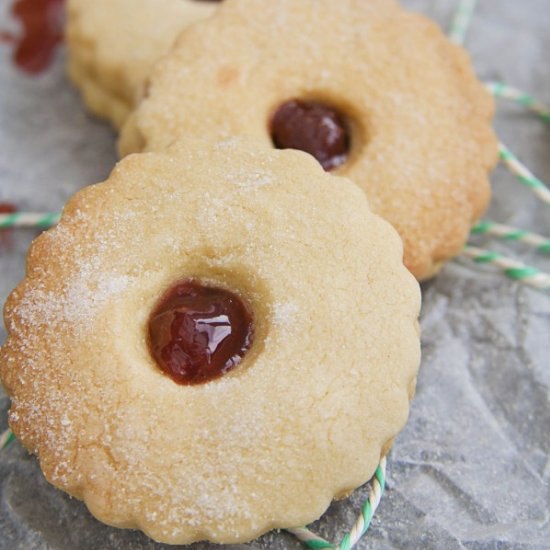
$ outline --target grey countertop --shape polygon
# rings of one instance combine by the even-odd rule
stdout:
[[[550,548],[550,296],[508,280],[490,268],[482,269],[460,259],[449,264],[437,279],[425,285],[422,317],[424,358],[410,420],[389,457],[388,488],[368,536],[358,546],[362,549],[406,548],[411,549],[505,549]],[[0,200],[16,203],[22,210],[56,211],[79,187],[105,178],[115,161],[114,136],[108,126],[87,116],[78,96],[63,77],[64,51],[46,74],[33,78],[23,75],[11,65],[9,47],[0,44]],[[0,454],[0,549],[4,550],[137,550],[169,548],[153,543],[140,533],[116,530],[101,525],[90,516],[84,506],[46,484],[35,461],[16,442]],[[550,0],[481,0],[467,43],[480,77],[486,80],[502,80],[533,93],[550,105]],[[514,105],[499,102],[496,126],[500,137],[542,178],[550,181],[550,127]],[[487,218],[550,235],[550,211],[501,167],[494,172],[494,201]],[[13,234],[10,243],[0,243],[0,303],[23,275],[26,250],[35,232],[23,229]],[[339,540],[352,523],[367,492],[363,488],[346,501],[335,503],[315,528],[329,539]],[[456,0],[405,0],[405,6],[427,13],[448,29]],[[550,272],[550,258],[535,254],[519,244],[479,241],[488,245]],[[285,533],[271,533],[243,548],[297,549],[301,546]],[[8,0],[0,0],[0,28],[9,27]],[[0,429],[5,429],[8,399],[0,392]],[[197,549],[213,548],[207,544],[194,545]]]

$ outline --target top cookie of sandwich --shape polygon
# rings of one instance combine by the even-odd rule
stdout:
[[[225,0],[214,16],[183,31],[173,51],[154,68],[147,97],[123,129],[120,146],[122,154],[144,150],[160,150],[182,135],[197,135],[209,139],[245,134],[255,136],[268,147],[299,148],[313,153],[325,167],[350,178],[366,192],[373,210],[392,223],[405,243],[405,264],[421,280],[436,274],[442,263],[460,252],[472,225],[484,212],[490,197],[488,173],[497,158],[496,141],[491,126],[494,103],[475,76],[466,53],[448,41],[434,23],[421,16],[404,11],[393,0],[280,0],[271,3],[260,0]]]
[[[217,7],[215,0],[69,0],[66,34],[69,51],[68,71],[72,81],[82,92],[87,106],[94,113],[111,121],[115,126],[120,127],[135,105],[153,63],[171,47],[180,31],[193,22],[211,15]]]

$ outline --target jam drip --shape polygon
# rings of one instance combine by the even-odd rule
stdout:
[[[224,289],[204,286],[196,281],[186,281],[178,284],[168,291],[152,314],[149,323],[149,344],[151,353],[161,370],[178,384],[187,385],[201,384],[219,378],[239,364],[251,346],[253,338],[253,317],[249,308],[236,294]]]
[[[350,146],[350,137],[343,117],[332,108],[317,102],[307,102],[296,100],[291,100],[281,105],[274,115],[271,122],[271,134],[274,145],[279,149],[296,149],[304,151],[314,156],[327,172],[342,165],[347,160]]]
[[[12,233],[12,229],[4,229],[0,228],[0,252],[4,248],[11,248],[12,244],[12,239],[11,241]],[[5,202],[0,202],[0,214],[12,214],[17,212],[17,208],[14,204]]]
[[[65,0],[17,0],[12,7],[12,13],[20,21],[22,33],[16,36],[6,32],[0,33],[0,41],[12,44],[15,48],[13,56],[14,63],[23,71],[32,74],[39,74],[49,67],[57,47],[62,42],[64,18],[63,7]]]

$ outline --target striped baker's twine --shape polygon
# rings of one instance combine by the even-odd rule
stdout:
[[[500,253],[468,245],[462,251],[462,257],[468,258],[479,264],[488,264],[496,266],[501,270],[510,278],[540,290],[550,290],[550,275],[546,274],[535,268],[528,266],[521,262],[509,258]]]
[[[0,436],[0,450],[4,449],[6,447],[13,441],[14,441],[15,437],[13,433],[10,429],[6,429]]]
[[[45,229],[54,225],[59,221],[60,215],[59,213],[35,213],[15,212],[17,213],[4,214],[0,214],[0,229],[21,228],[32,228]]]
[[[550,123],[550,109],[539,102],[531,95],[501,82],[490,82],[486,84],[487,89],[496,97],[511,100],[525,107],[533,112],[546,121]]]
[[[324,549],[333,549],[339,547],[333,544],[312,532],[306,527],[301,528],[286,529],[287,532],[291,534],[295,537],[301,542],[308,547],[315,550]]]
[[[550,253],[550,239],[541,235],[507,225],[497,223],[489,221],[481,221],[474,226],[471,231],[472,235],[484,235],[498,238],[503,240],[521,242],[533,247],[539,252]]]
[[[453,19],[449,33],[449,39],[454,43],[458,45],[463,45],[465,41],[478,1],[479,0],[461,0],[458,6]]]
[[[364,504],[361,512],[352,528],[345,536],[340,544],[333,544],[318,536],[305,527],[286,530],[296,537],[305,545],[313,550],[327,549],[350,550],[358,543],[368,530],[374,515],[380,503],[385,488],[386,472],[386,458],[383,456],[371,482],[371,488],[369,496],[367,500]]]
[[[550,205],[550,190],[543,181],[538,178],[523,164],[519,160],[503,143],[499,143],[499,153],[501,159],[509,170],[515,175],[520,182],[527,187],[542,201],[546,204]]]

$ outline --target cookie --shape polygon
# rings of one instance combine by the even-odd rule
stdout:
[[[256,136],[266,147],[299,148],[314,154],[326,168],[352,179],[367,195],[373,210],[393,224],[404,240],[406,264],[419,280],[433,276],[444,262],[461,251],[473,223],[482,215],[490,199],[489,171],[497,159],[496,141],[491,125],[494,102],[476,78],[465,51],[451,44],[434,24],[420,15],[408,13],[391,0],[283,0],[267,3],[261,0],[226,0],[213,17],[184,31],[173,51],[158,64],[152,75],[148,96],[124,127],[120,144],[121,152],[160,150],[182,135],[195,135],[210,139],[239,134]]]
[[[402,263],[402,245],[394,228],[370,211],[364,194],[351,182],[325,173],[313,158],[299,151],[274,151],[235,139],[212,145],[186,140],[164,152],[130,156],[119,164],[106,182],[82,190],[68,203],[58,226],[40,236],[30,249],[26,278],[11,295],[4,310],[8,337],[0,352],[0,376],[11,398],[10,424],[20,442],[37,455],[47,480],[85,503],[96,518],[115,527],[138,528],[160,542],[179,544],[205,539],[221,543],[245,542],[270,529],[306,524],[319,517],[332,501],[366,482],[406,421],[419,363],[419,286]]]
[[[111,121],[116,127],[120,127],[132,110],[142,91],[143,85],[153,63],[169,49],[180,31],[192,22],[210,16],[217,7],[213,0],[69,0],[66,33],[69,55],[68,72],[72,81],[81,92],[90,111]]]

